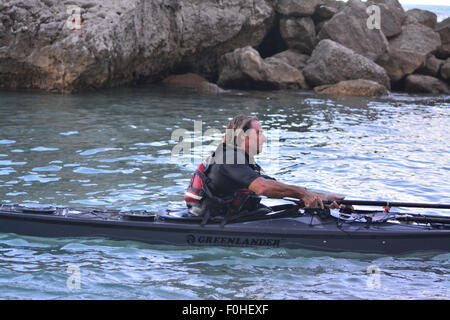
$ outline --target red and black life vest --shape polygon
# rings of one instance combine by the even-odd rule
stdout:
[[[207,190],[206,190],[209,179],[206,174],[209,168],[210,164],[206,163],[206,161],[202,161],[202,162],[197,168],[194,174],[191,179],[188,187],[184,195],[184,199],[188,207],[198,205],[201,201],[207,194]]]
[[[197,168],[191,179],[188,187],[185,193],[184,199],[188,207],[193,214],[201,216],[205,214],[207,210],[211,210],[218,211],[211,214],[214,215],[228,214],[232,215],[242,210],[250,198],[256,203],[259,204],[260,198],[253,192],[248,189],[239,189],[231,196],[226,198],[217,196],[212,193],[209,187],[210,178],[207,175],[209,168],[214,162],[214,153],[213,155],[203,160],[201,164]]]

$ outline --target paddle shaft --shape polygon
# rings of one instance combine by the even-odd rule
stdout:
[[[352,205],[372,206],[393,207],[406,207],[425,208],[446,209],[450,209],[450,204],[444,204],[422,203],[396,202],[384,201],[379,201],[357,200],[335,200],[337,204]],[[331,204],[334,200],[323,200],[323,204]]]

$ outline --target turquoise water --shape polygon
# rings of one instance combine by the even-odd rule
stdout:
[[[38,203],[62,206],[95,206],[101,208],[140,209],[154,210],[162,207],[183,205],[182,197],[194,166],[220,139],[227,121],[240,111],[260,117],[270,143],[258,160],[269,174],[284,182],[345,195],[349,198],[427,202],[450,202],[450,126],[450,96],[397,95],[373,99],[351,97],[334,99],[305,92],[235,92],[220,96],[200,94],[188,91],[151,87],[147,88],[121,89],[67,96],[27,92],[0,92],[0,199],[2,203]],[[0,299],[356,299],[450,299],[450,254],[427,253],[402,256],[368,255],[349,253],[330,253],[301,250],[236,248],[207,248],[160,246],[100,239],[50,239],[0,234]],[[194,148],[192,154],[179,158],[172,157],[171,152],[177,142],[171,139],[175,129],[184,129],[192,135],[191,141],[204,144]],[[194,120],[201,120],[203,133],[210,128],[203,138],[193,136]],[[70,286],[73,275],[67,269],[79,268],[79,288]],[[371,266],[379,270],[379,279],[367,273]]]
[[[450,254],[394,257],[345,253],[341,254],[327,254],[303,250],[220,248],[179,248],[171,246],[152,246],[129,242],[119,242],[100,240],[45,240],[41,238],[20,237],[9,235],[1,235],[0,285],[1,299],[450,299],[449,286]],[[72,264],[80,268],[80,289],[71,289],[66,288],[70,275],[67,270]],[[366,270],[373,265],[381,270],[379,279],[373,282]]]

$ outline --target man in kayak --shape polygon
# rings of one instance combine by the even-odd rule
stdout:
[[[298,186],[282,183],[264,174],[261,168],[255,161],[254,156],[261,152],[264,144],[267,140],[260,123],[256,117],[242,115],[236,115],[227,126],[225,137],[214,153],[203,161],[198,167],[191,180],[184,198],[192,214],[202,216],[209,212],[209,215],[220,215],[235,214],[242,211],[253,211],[260,207],[260,196],[265,196],[271,198],[278,198],[289,197],[302,200],[307,207],[325,207],[321,199],[336,200],[343,200],[344,197],[331,194],[320,193]],[[337,204],[333,201],[332,208],[337,208]]]

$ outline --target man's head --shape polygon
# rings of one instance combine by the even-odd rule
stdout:
[[[224,143],[238,147],[246,151],[249,155],[253,156],[261,152],[262,152],[263,144],[268,140],[263,133],[263,130],[260,123],[256,117],[249,116],[241,114],[236,116],[231,120],[226,129],[226,133],[224,139]]]

